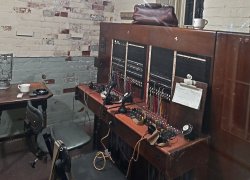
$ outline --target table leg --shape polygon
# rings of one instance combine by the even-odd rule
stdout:
[[[0,111],[0,125],[1,123],[1,119],[2,111]]]
[[[34,107],[38,108],[38,106],[41,106],[42,110],[42,112],[44,120],[44,125],[43,126],[44,128],[47,127],[47,112],[46,114],[47,106],[47,100],[44,100],[40,101],[34,101],[33,104]]]
[[[46,113],[47,107],[47,100],[45,100],[41,102],[43,116],[44,118],[44,127],[47,127],[47,111]]]

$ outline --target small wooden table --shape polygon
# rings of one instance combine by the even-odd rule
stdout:
[[[35,97],[31,97],[30,98],[29,93],[24,93],[23,97],[21,98],[17,98],[17,94],[20,93],[20,92],[17,86],[19,85],[15,84],[12,84],[9,88],[4,90],[0,90],[0,120],[1,122],[1,117],[2,111],[7,110],[13,109],[22,108],[27,106],[27,101],[31,100],[34,102],[35,106],[39,106],[40,105],[42,107],[43,115],[45,119],[45,123],[44,126],[48,125],[47,124],[47,116],[46,112],[47,106],[47,99],[53,96],[53,95],[46,86],[46,85],[40,82],[32,82],[30,88],[30,92],[32,92],[37,89],[44,89],[48,90],[49,93],[45,95],[40,95]]]

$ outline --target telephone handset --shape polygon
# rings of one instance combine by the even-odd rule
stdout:
[[[111,90],[118,84],[116,82],[112,81],[107,87],[106,93],[107,92],[105,95],[106,97],[104,99],[103,104],[106,105],[111,105],[113,100],[112,96],[111,95]]]
[[[124,94],[121,100],[121,104],[122,103],[118,110],[118,113],[123,113],[123,114],[127,113],[127,108],[125,107],[125,103],[130,102],[132,102],[133,101],[131,92],[128,92]]]
[[[105,91],[105,87],[102,83],[101,85],[95,84],[92,82],[91,81],[88,85],[89,88],[96,91],[96,92],[101,93],[104,91]]]

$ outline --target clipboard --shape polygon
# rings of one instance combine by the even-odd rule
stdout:
[[[183,82],[176,83],[175,86],[174,94],[172,100],[172,102],[174,102],[191,108],[199,110],[203,91],[203,89],[201,88],[196,87],[196,81],[192,80],[192,77],[189,73],[186,80],[185,78]]]

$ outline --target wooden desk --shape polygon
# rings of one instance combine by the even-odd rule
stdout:
[[[99,109],[95,111],[95,115],[99,116],[97,117],[102,117],[102,113],[104,113],[109,109],[110,109],[121,106],[120,105],[120,102],[119,104],[115,103],[111,105],[107,105],[103,106],[103,100],[99,93],[94,90],[91,89],[87,86],[89,85],[81,84],[80,85],[76,87],[75,93],[75,97],[76,99],[81,101],[84,104],[90,109],[97,109],[95,108],[99,107]],[[142,101],[142,100],[138,98],[133,100],[134,102],[135,103],[139,102],[138,103]]]
[[[142,141],[140,149],[140,154],[149,162],[154,166],[162,173],[164,173],[167,178],[172,179],[180,176],[186,172],[197,169],[200,167],[205,166],[208,160],[208,136],[200,137],[195,140],[191,141],[187,141],[182,135],[178,135],[174,141],[168,146],[162,148],[160,147],[152,146],[146,141]],[[118,114],[116,113],[119,107],[117,105],[112,107],[104,107],[102,104],[102,100],[99,94],[93,91],[84,85],[79,85],[76,89],[76,94],[78,99],[89,107],[99,118],[103,122],[107,123],[112,120],[112,123],[110,129],[125,141],[129,145],[133,148],[136,143],[147,131],[147,127],[144,125],[139,125],[135,124],[131,118],[124,114]],[[100,132],[103,126],[95,126],[95,132]],[[126,108],[140,107],[135,104],[133,105],[127,105]]]
[[[95,109],[96,107],[100,107],[99,110],[97,110],[95,111],[96,115],[100,117],[103,110],[107,111],[106,110],[114,107],[118,107],[119,105],[120,104],[116,104],[103,106],[103,100],[99,93],[91,89],[86,85],[83,84],[76,87],[75,96],[76,99],[81,101],[84,104],[90,109]]]
[[[0,119],[1,117],[2,111],[6,110],[15,109],[19,108],[26,107],[27,103],[28,100],[32,100],[34,102],[35,106],[37,106],[41,105],[43,113],[45,119],[45,123],[44,126],[48,125],[47,124],[46,120],[47,118],[46,112],[47,106],[47,99],[53,96],[53,95],[46,86],[45,84],[38,82],[32,82],[30,88],[30,92],[34,91],[36,89],[46,89],[50,92],[46,95],[41,95],[34,97],[30,97],[28,93],[24,93],[23,97],[21,98],[17,98],[17,94],[20,92],[17,86],[17,84],[12,84],[9,88],[4,90],[0,90]]]

